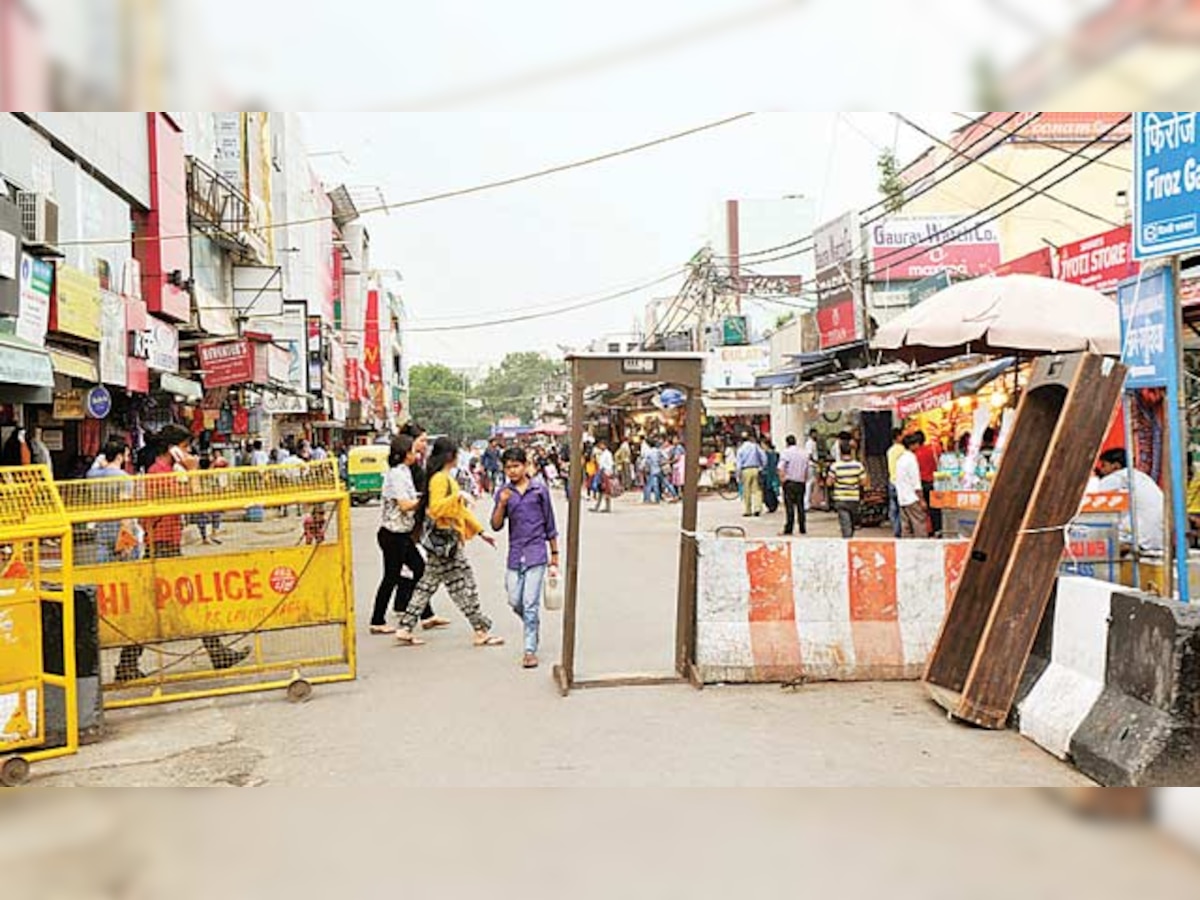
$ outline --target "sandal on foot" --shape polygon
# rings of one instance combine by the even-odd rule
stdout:
[[[422,628],[426,630],[444,629],[450,627],[452,623],[448,620],[440,617],[435,616],[427,620],[422,623]]]
[[[395,641],[398,646],[408,646],[412,647],[425,645],[426,642],[418,638],[410,632],[397,631]]]
[[[371,635],[391,635],[396,633],[397,629],[394,627],[386,625],[381,626],[371,625],[369,629]]]
[[[524,669],[533,669],[538,667],[539,663],[537,655],[532,653],[525,653],[522,664]]]
[[[477,633],[474,642],[474,646],[479,647],[503,646],[505,642],[502,637],[497,636],[486,633]]]

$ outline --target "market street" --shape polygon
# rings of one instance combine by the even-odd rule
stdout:
[[[278,692],[108,713],[109,738],[75,756],[38,765],[34,784],[57,785],[525,786],[1026,786],[1079,785],[1087,780],[1013,732],[988,732],[950,725],[917,683],[813,684],[794,691],[777,686],[624,688],[576,692],[566,700],[560,697],[549,673],[560,644],[561,613],[544,613],[542,667],[530,673],[520,669],[520,624],[505,606],[501,555],[482,546],[471,546],[486,611],[508,645],[480,650],[470,646],[470,631],[443,591],[433,604],[455,624],[420,648],[397,648],[390,638],[364,634],[380,566],[375,537],[380,508],[371,505],[353,511],[360,675],[354,683],[318,687],[310,703],[292,706]],[[679,506],[646,507],[628,495],[618,500],[613,515],[589,514],[584,523],[579,673],[670,671]],[[701,502],[702,528],[744,523],[738,504],[714,498]],[[780,528],[780,514],[751,521],[750,536],[771,536]],[[832,535],[837,527],[831,516],[819,513],[813,532]]]

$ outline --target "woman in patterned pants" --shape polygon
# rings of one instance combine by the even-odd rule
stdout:
[[[477,583],[464,549],[467,542],[477,536],[494,548],[496,540],[485,533],[483,526],[472,513],[452,474],[457,460],[457,450],[449,438],[439,438],[435,443],[429,461],[426,512],[428,518],[426,529],[455,533],[458,539],[449,547],[446,556],[430,549],[423,575],[407,608],[401,616],[396,637],[397,643],[406,646],[417,646],[425,643],[412,633],[423,611],[439,588],[445,585],[453,601],[473,627],[475,647],[502,646],[503,639],[491,634],[492,621],[481,612]]]

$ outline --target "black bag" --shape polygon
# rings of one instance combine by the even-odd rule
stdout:
[[[445,559],[452,557],[457,549],[460,541],[458,533],[452,529],[439,528],[427,515],[421,532],[420,541],[425,550],[432,555]]]

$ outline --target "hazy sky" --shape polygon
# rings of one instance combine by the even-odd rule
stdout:
[[[456,324],[448,319],[487,319],[511,309],[562,303],[642,282],[682,264],[703,244],[719,203],[730,197],[767,198],[800,193],[814,198],[827,217],[874,201],[874,163],[879,151],[854,129],[887,146],[898,136],[887,114],[768,113],[639,154],[525,184],[370,217],[374,264],[401,270],[414,325]],[[323,159],[322,168],[362,184],[380,184],[389,200],[404,200],[579,158],[707,121],[713,114],[697,113],[440,113],[308,114],[312,147],[345,149],[351,164]],[[673,294],[673,283],[634,296],[558,317],[482,330],[412,335],[414,355],[460,365],[501,356],[509,349],[554,349],[557,344],[579,345],[606,332],[627,331],[649,298]],[[947,124],[946,114],[914,114],[926,124]],[[901,150],[915,150],[922,142],[900,131]]]
[[[446,112],[306,113],[309,144],[314,151],[342,150],[349,160],[319,156],[320,170],[329,180],[382,187],[389,201],[397,201],[567,162],[748,109],[843,108],[858,106],[963,108],[974,105],[967,71],[984,46],[1000,61],[1012,61],[1039,40],[1039,34],[1102,0],[782,0],[613,0],[599,8],[546,0],[489,4],[455,0],[423,5],[359,0],[291,7],[296,15],[281,15],[278,5],[208,0],[199,8],[215,63],[237,97],[251,90],[277,108],[440,109]],[[877,145],[897,144],[902,158],[925,145],[883,113],[770,113],[620,160],[497,191],[370,217],[374,262],[403,271],[408,305],[416,323],[485,317],[514,308],[552,304],[628,286],[683,264],[704,241],[717,205],[727,198],[813,197],[825,218],[875,201]],[[413,355],[464,366],[497,359],[509,350],[577,345],[606,332],[627,330],[650,298],[673,293],[669,286],[564,317],[480,331],[413,335]],[[921,124],[943,131],[955,120],[946,113],[906,113]],[[514,86],[512,79],[548,71],[550,76]],[[588,63],[582,73],[561,69],[572,61]]]

